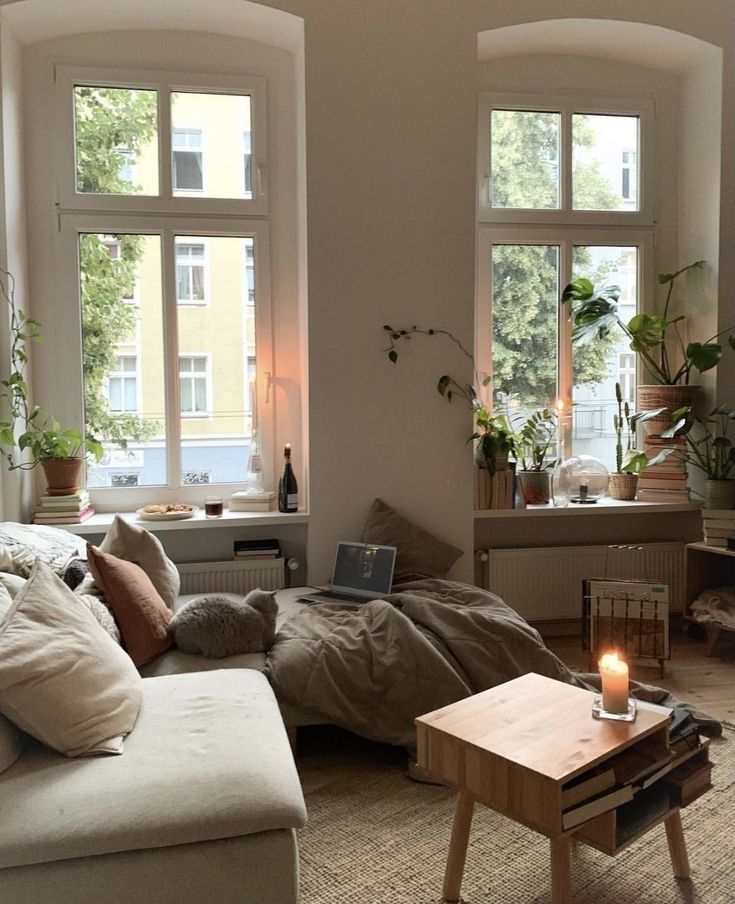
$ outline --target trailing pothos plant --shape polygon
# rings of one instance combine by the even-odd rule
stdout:
[[[11,273],[0,268],[0,291],[10,308],[10,374],[6,379],[0,380],[0,401],[7,410],[7,419],[0,420],[0,447],[10,469],[30,470],[43,460],[81,457],[87,452],[99,461],[103,453],[102,445],[76,428],[63,428],[49,411],[31,402],[25,374],[29,359],[28,343],[42,340],[41,323],[19,310],[15,301],[15,280]],[[22,452],[28,451],[30,457],[17,462],[14,453],[16,447]]]
[[[456,345],[472,366],[473,382],[464,384],[447,374],[441,375],[437,381],[436,388],[439,394],[449,402],[457,395],[466,402],[473,413],[476,429],[467,439],[467,443],[477,439],[477,448],[485,466],[491,473],[495,472],[499,458],[508,455],[513,451],[516,435],[505,414],[493,414],[480,397],[479,387],[487,387],[491,381],[489,375],[477,370],[473,356],[450,331],[432,328],[422,329],[415,326],[405,329],[395,329],[389,325],[384,325],[383,329],[389,336],[389,345],[383,350],[394,365],[398,360],[398,343],[409,340],[415,335],[432,336],[445,336]]]
[[[636,436],[636,428],[638,423],[653,419],[661,415],[667,409],[659,408],[643,412],[631,413],[628,401],[623,402],[620,383],[616,383],[615,388],[617,407],[617,413],[613,416],[614,426],[616,434],[616,472],[620,474],[639,475],[649,467],[663,462],[675,450],[669,449],[663,449],[650,459],[644,452],[637,449]]]
[[[677,278],[689,271],[702,268],[705,262],[700,259],[672,273],[658,274],[658,285],[668,285],[668,290],[662,315],[642,313],[634,315],[627,323],[620,317],[618,305],[621,291],[618,285],[604,285],[596,288],[587,278],[578,278],[565,287],[560,300],[571,305],[572,341],[581,345],[605,337],[615,328],[619,328],[628,339],[630,349],[639,355],[654,382],[663,385],[687,385],[694,370],[701,373],[716,367],[722,357],[722,344],[717,340],[735,327],[726,328],[702,342],[684,343],[680,328],[686,315],[672,316],[670,312],[673,290]],[[729,334],[727,342],[735,351],[735,336]]]

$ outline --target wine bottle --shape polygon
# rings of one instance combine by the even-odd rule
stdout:
[[[291,463],[291,448],[290,444],[286,444],[284,451],[284,469],[278,485],[278,509],[280,512],[293,513],[298,511],[298,490],[297,481]]]

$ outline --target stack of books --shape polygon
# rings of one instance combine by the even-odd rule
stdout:
[[[705,544],[712,546],[728,549],[735,550],[735,509],[702,509],[704,540]]]
[[[475,509],[482,510],[513,509],[514,496],[514,469],[509,468],[492,474],[485,468],[476,468],[475,501]]]
[[[652,435],[644,438],[644,452],[650,460],[663,450],[668,449],[674,450],[663,462],[651,466],[642,472],[639,478],[637,496],[639,500],[654,502],[689,502],[689,489],[687,485],[687,470],[685,454],[686,440],[682,437],[666,439]]]
[[[247,512],[270,511],[275,510],[275,504],[276,496],[275,492],[267,492],[255,493],[244,491],[235,493],[230,497],[229,504],[229,512]]]
[[[39,503],[34,509],[33,523],[50,525],[61,524],[74,524],[84,522],[94,514],[94,510],[91,505],[88,491],[81,490],[75,494],[63,495],[51,495],[41,496]]]
[[[281,557],[281,550],[279,541],[276,539],[256,539],[252,540],[238,540],[234,541],[234,559],[238,561],[254,561],[266,559],[276,559]]]

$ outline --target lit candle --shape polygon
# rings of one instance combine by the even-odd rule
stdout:
[[[607,653],[602,656],[598,663],[602,682],[603,709],[611,713],[626,713],[628,709],[628,667],[626,663],[618,658],[617,653]]]

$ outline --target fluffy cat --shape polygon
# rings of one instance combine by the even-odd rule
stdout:
[[[275,591],[269,592],[258,588],[249,592],[244,598],[235,598],[231,595],[211,594],[197,598],[184,605],[171,620],[170,627],[176,646],[185,653],[198,654],[210,658],[221,658],[234,655],[267,651],[274,642],[278,606],[275,597]]]

